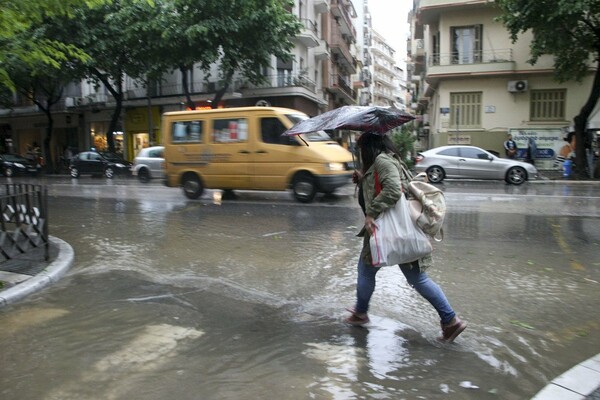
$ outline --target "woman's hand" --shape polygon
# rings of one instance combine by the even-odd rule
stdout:
[[[362,178],[362,174],[360,171],[356,170],[353,173],[352,177],[352,181],[354,184],[358,184],[361,180]]]
[[[373,217],[367,215],[365,218],[365,222],[364,224],[365,228],[369,234],[370,235],[374,234],[373,233],[377,228],[377,226]]]

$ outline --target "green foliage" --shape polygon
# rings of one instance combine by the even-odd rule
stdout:
[[[0,86],[15,90],[15,86],[6,69],[5,61],[10,57],[15,57],[26,63],[33,65],[42,63],[56,68],[61,61],[68,57],[83,57],[83,53],[78,49],[70,46],[66,46],[53,38],[40,39],[34,35],[23,35],[43,23],[45,19],[57,16],[71,17],[75,9],[84,5],[94,6],[108,0],[40,0],[34,1],[12,0],[4,0],[1,7],[0,20]]]
[[[535,64],[541,55],[547,54],[555,56],[555,72],[557,78],[560,82],[572,79],[580,80],[588,73],[590,60],[598,61],[600,46],[600,0],[546,0],[542,1],[518,0],[497,0],[496,3],[503,13],[499,20],[504,23],[510,34],[513,41],[517,40],[519,34],[528,31],[533,32],[533,39],[530,46],[531,56],[530,63]]]
[[[411,121],[410,123],[403,125],[398,129],[394,130],[391,135],[391,139],[401,155],[404,162],[411,168],[413,163],[411,156],[414,151],[414,145],[416,138],[413,132],[413,124]]]

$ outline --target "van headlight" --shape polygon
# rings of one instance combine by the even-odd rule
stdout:
[[[329,170],[338,172],[341,171],[345,171],[345,167],[344,163],[327,163],[326,165]]]

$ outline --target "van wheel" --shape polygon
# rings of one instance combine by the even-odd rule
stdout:
[[[314,177],[308,173],[301,173],[296,175],[293,181],[292,186],[294,196],[297,201],[304,203],[308,203],[312,201],[317,193],[317,189]]]
[[[183,190],[186,197],[190,199],[196,199],[203,194],[204,188],[200,180],[197,175],[193,174],[187,174],[183,177],[182,182]]]

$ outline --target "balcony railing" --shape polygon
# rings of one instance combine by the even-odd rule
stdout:
[[[513,58],[512,49],[502,49],[498,50],[492,50],[478,51],[467,53],[459,53],[455,52],[447,53],[433,53],[429,61],[429,66],[442,66],[464,64],[491,63],[512,62]]]
[[[337,74],[331,74],[329,82],[329,88],[333,89],[337,89],[341,91],[350,98],[355,99],[356,95],[355,91],[351,87],[351,83],[350,79],[344,76]]]

